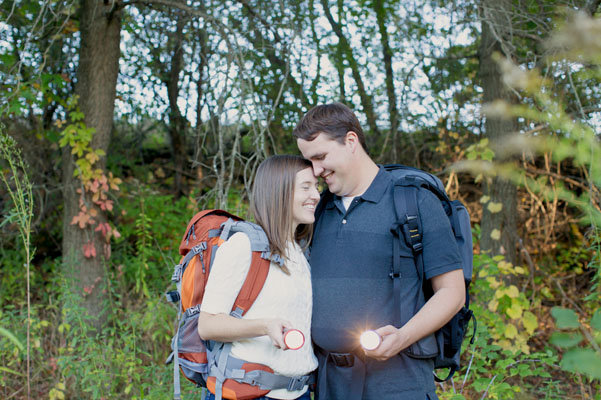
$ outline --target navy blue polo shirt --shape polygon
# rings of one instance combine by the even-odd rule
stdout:
[[[364,194],[354,199],[346,211],[339,196],[331,196],[316,224],[310,258],[312,273],[313,298],[312,336],[316,345],[328,352],[351,352],[358,349],[358,337],[362,331],[388,325],[399,326],[394,320],[393,282],[391,278],[393,237],[390,229],[396,219],[393,201],[393,177],[381,167],[378,173]],[[432,360],[414,359],[402,354],[385,362],[370,360],[364,365],[358,361],[353,369],[327,365],[328,395],[320,394],[320,398],[334,399],[341,398],[398,398],[399,390],[407,394],[407,398],[435,398]],[[447,216],[435,195],[426,190],[418,190],[418,206],[423,232],[423,253],[426,279],[457,269],[461,269],[461,258]],[[401,249],[402,260],[401,273],[401,320],[405,322],[412,317],[421,288],[412,254],[407,246]],[[357,380],[362,380],[362,395],[357,397]],[[320,357],[320,368],[325,372],[324,357]],[[348,379],[354,382],[351,389]]]

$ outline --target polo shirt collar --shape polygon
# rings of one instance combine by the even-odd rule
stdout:
[[[379,165],[379,170],[377,174],[371,184],[365,192],[360,196],[363,200],[375,203],[379,202],[386,190],[391,180],[390,175],[384,168],[382,165]]]

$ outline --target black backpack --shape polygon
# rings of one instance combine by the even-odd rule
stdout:
[[[472,280],[473,264],[473,251],[470,220],[469,214],[465,206],[458,200],[450,200],[441,181],[435,176],[422,170],[402,165],[387,165],[383,168],[395,178],[394,189],[394,201],[397,220],[393,233],[396,240],[403,240],[412,249],[417,270],[423,288],[426,302],[433,294],[431,286],[424,279],[424,269],[422,253],[422,232],[417,203],[417,192],[421,189],[426,189],[434,193],[441,203],[449,219],[461,256],[466,292],[465,304],[462,308],[450,321],[437,331],[435,335],[438,346],[438,353],[435,357],[434,368],[449,368],[449,372],[446,378],[441,378],[434,374],[436,381],[441,382],[450,379],[459,368],[460,362],[461,347],[470,318],[474,320],[471,344],[475,341],[476,320],[472,312],[469,308],[469,286]],[[400,310],[400,262],[399,257],[394,257],[393,270],[391,275],[393,279],[394,297],[397,304],[394,310]]]
[[[435,381],[440,382],[450,379],[460,366],[461,347],[470,318],[474,320],[473,334],[470,343],[475,341],[476,321],[473,313],[469,308],[469,286],[472,280],[473,264],[473,253],[470,218],[466,207],[458,200],[451,201],[448,196],[440,179],[429,173],[416,168],[396,164],[383,166],[394,177],[394,202],[397,219],[393,224],[392,232],[395,239],[393,269],[390,274],[393,282],[396,315],[394,319],[400,327],[401,296],[400,259],[397,254],[401,246],[399,241],[403,240],[412,250],[418,275],[423,288],[425,302],[433,295],[432,287],[424,278],[422,231],[420,219],[418,214],[417,197],[418,190],[425,189],[434,193],[441,203],[448,217],[461,254],[466,293],[466,299],[464,307],[446,324],[435,333],[436,349],[425,353],[417,354],[409,349],[405,352],[410,356],[418,358],[434,358],[434,368],[449,368],[449,374],[444,378],[440,378],[434,372]],[[316,221],[319,218],[331,193],[326,189],[315,212]],[[417,303],[414,315],[419,309]]]

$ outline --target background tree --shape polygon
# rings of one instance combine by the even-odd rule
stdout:
[[[94,130],[90,145],[94,151],[101,150],[96,168],[104,171],[106,151],[109,145],[113,125],[117,78],[119,70],[121,16],[122,12],[117,3],[107,3],[97,0],[86,0],[81,3],[79,15],[80,43],[76,87],[79,108],[83,114],[84,127]],[[103,303],[106,299],[105,280],[106,263],[110,256],[105,236],[95,228],[108,221],[105,215],[106,207],[101,209],[83,182],[74,176],[74,172],[77,167],[73,155],[73,145],[63,150],[63,193],[64,205],[63,228],[63,258],[67,276],[72,278],[73,286],[88,295],[84,297],[84,306],[97,329],[103,325]],[[98,223],[83,227],[79,224],[74,224],[74,218],[82,212],[84,208]]]

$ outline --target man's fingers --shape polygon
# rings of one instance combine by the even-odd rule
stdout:
[[[397,332],[397,328],[391,325],[386,325],[375,330],[376,333],[383,337]]]

